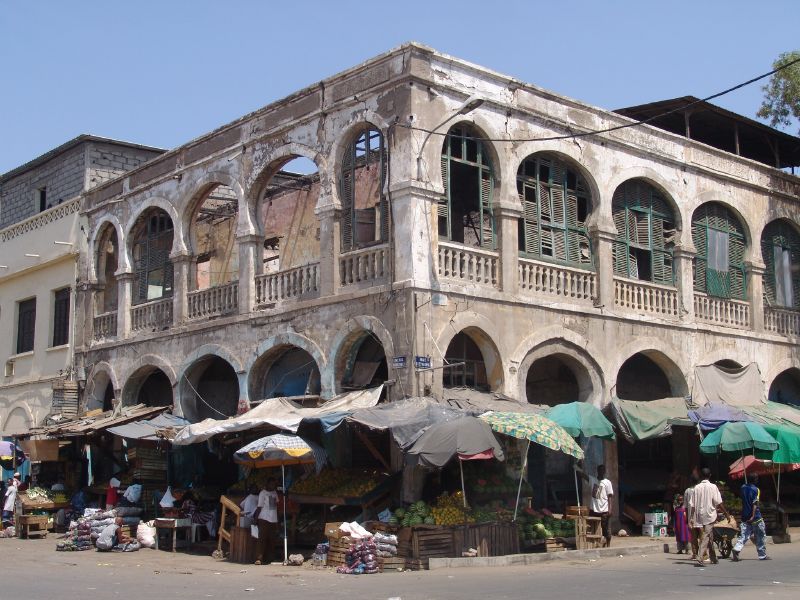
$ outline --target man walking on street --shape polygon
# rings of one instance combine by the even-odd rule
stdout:
[[[278,497],[276,490],[276,478],[270,477],[267,481],[265,487],[259,494],[256,514],[258,527],[258,537],[256,565],[269,564],[273,561],[277,531],[277,523],[278,519],[277,506]]]
[[[604,540],[604,547],[609,547],[611,542],[611,535],[609,527],[609,520],[611,512],[611,505],[613,497],[613,488],[610,480],[606,478],[606,472],[604,464],[597,467],[597,479],[591,478],[592,488],[591,511],[592,516],[600,517],[601,523],[602,533]]]
[[[694,488],[699,482],[699,478],[694,471],[690,477],[690,486],[684,491],[684,500],[688,522],[690,535],[690,541],[692,554],[691,558],[696,561],[701,530],[692,520],[693,508]]]
[[[761,514],[759,505],[760,497],[760,491],[758,487],[758,475],[754,474],[750,476],[750,483],[745,483],[741,488],[742,508],[740,528],[740,534],[732,552],[732,561],[736,562],[740,561],[739,554],[749,538],[754,535],[759,560],[769,560],[766,551],[766,535],[765,524]]]
[[[707,550],[712,564],[717,564],[718,560],[713,545],[713,527],[718,517],[718,508],[727,518],[729,514],[723,503],[720,491],[716,485],[710,482],[711,470],[704,467],[701,472],[702,481],[694,487],[692,498],[692,513],[689,520],[702,530],[697,555],[697,566],[704,566],[704,556]]]

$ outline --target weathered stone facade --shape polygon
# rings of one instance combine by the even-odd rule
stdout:
[[[523,402],[562,401],[564,393],[602,407],[620,387],[635,400],[656,392],[676,396],[691,392],[694,366],[722,361],[759,365],[767,391],[780,376],[787,389],[797,385],[799,306],[764,303],[762,235],[769,224],[780,219],[797,228],[800,179],[772,167],[645,125],[579,138],[553,138],[631,123],[629,119],[552,93],[416,45],[406,45],[299,92],[180,147],[87,194],[85,208],[90,234],[83,304],[87,317],[80,358],[87,380],[87,405],[96,406],[109,390],[126,404],[141,400],[142,388],[161,390],[161,400],[192,419],[224,415],[287,386],[283,380],[303,371],[304,390],[330,397],[356,379],[367,339],[383,348],[383,378],[391,381],[389,398],[443,392],[443,386],[459,382],[504,393]],[[390,233],[345,250],[354,212],[342,166],[365,128],[379,131],[389,160],[370,176],[383,184],[383,197],[391,212]],[[197,208],[215,187],[224,185],[236,195],[237,280],[203,289],[196,284],[197,250],[193,245]],[[640,260],[635,276],[619,276],[620,230],[614,193],[633,180],[658,198],[669,214],[666,247],[669,276],[657,284],[643,267],[656,251],[654,242],[630,242],[630,259]],[[271,267],[263,197],[275,193],[275,176],[284,164],[299,155],[315,162],[319,170],[313,195],[297,193],[296,215],[285,215],[285,249],[302,223],[307,241],[299,257]],[[520,241],[530,207],[519,194],[528,175],[520,169],[532,157],[546,157],[550,188],[583,194],[574,223],[561,226],[549,212],[536,226],[554,242],[534,252]],[[725,247],[740,229],[744,255],[731,258],[743,271],[741,291],[709,294],[697,271],[701,262],[729,285],[727,261],[696,245],[708,202],[736,231],[712,224],[704,230],[724,231]],[[147,241],[141,234],[142,220],[166,214],[173,229],[168,255],[175,283],[162,286],[156,261],[139,267],[132,248]],[[98,241],[110,232],[116,237],[117,268],[111,282],[99,272]],[[95,296],[107,284],[118,288],[116,309],[99,308]],[[449,131],[464,147],[442,161],[444,135]],[[146,301],[135,303],[136,285],[148,273]],[[433,369],[415,369],[415,357],[430,357]],[[237,403],[212,390],[238,390]],[[563,181],[551,175],[556,164],[564,166]],[[308,229],[311,201],[317,224]],[[443,368],[445,355],[460,366]]]

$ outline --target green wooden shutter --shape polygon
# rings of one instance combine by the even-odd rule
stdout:
[[[437,211],[439,235],[447,239],[451,239],[451,229],[450,222],[451,218],[450,203],[450,188],[449,163],[449,137],[446,143],[448,151],[441,156],[441,169],[444,187],[445,191],[443,196],[439,198],[437,205]]]
[[[494,249],[494,218],[492,210],[493,177],[490,170],[485,169],[480,169],[480,207],[481,229],[481,247],[490,249]]]
[[[353,232],[354,224],[354,202],[355,186],[354,181],[355,159],[355,147],[356,141],[349,148],[343,159],[342,169],[339,180],[340,190],[340,197],[342,205],[341,228],[341,239],[342,251],[348,251],[352,249],[354,245],[354,236]]]
[[[695,290],[718,296],[745,300],[747,292],[746,272],[744,264],[745,240],[742,228],[734,214],[725,206],[715,202],[710,202],[698,208],[693,216],[692,223],[692,234],[697,254],[694,263],[694,286]],[[709,229],[728,234],[728,272],[720,273],[709,269],[708,258]]]
[[[379,149],[380,147],[380,171],[381,175],[379,184],[380,186],[380,231],[381,241],[386,242],[390,239],[390,232],[391,210],[388,201],[388,194],[385,190],[388,178],[388,166],[389,158],[383,135],[380,133]]]

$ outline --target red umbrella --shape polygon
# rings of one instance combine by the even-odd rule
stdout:
[[[747,455],[738,459],[730,465],[729,476],[734,479],[740,479],[744,478],[745,474],[772,475],[781,472],[788,472],[800,470],[800,464],[775,464],[770,461],[756,458],[751,455]]]

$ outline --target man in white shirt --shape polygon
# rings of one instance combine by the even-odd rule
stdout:
[[[694,486],[689,521],[702,529],[697,555],[698,566],[704,566],[703,558],[707,550],[712,564],[718,564],[712,541],[713,537],[713,527],[718,517],[718,508],[727,518],[729,514],[723,503],[720,491],[716,485],[710,482],[711,470],[704,467],[701,472],[701,482]]]
[[[277,535],[277,528],[278,514],[277,510],[278,496],[276,491],[277,483],[275,478],[268,478],[265,487],[259,494],[256,514],[258,527],[258,537],[256,565],[267,564],[271,563],[274,558],[275,543]]]
[[[5,493],[2,514],[2,522],[3,526],[8,526],[13,522],[16,499],[17,499],[18,485],[18,481],[9,477],[7,483],[7,487]]]
[[[609,525],[613,495],[613,487],[610,481],[606,476],[606,470],[604,465],[597,466],[597,479],[589,478],[592,486],[591,512],[592,516],[600,517],[601,521],[602,532],[605,547],[610,546],[611,540]]]
[[[684,503],[686,511],[686,515],[690,534],[690,540],[692,551],[692,559],[696,561],[699,542],[702,531],[692,519],[694,502],[694,488],[699,482],[699,477],[695,470],[690,477],[690,486],[684,491]]]
[[[249,527],[253,522],[254,516],[258,508],[259,494],[258,486],[251,485],[248,490],[248,495],[244,498],[240,504],[242,511],[240,518],[240,527]]]

